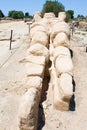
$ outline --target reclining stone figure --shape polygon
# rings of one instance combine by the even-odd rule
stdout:
[[[53,90],[53,105],[55,109],[67,111],[69,110],[69,106],[70,100],[74,94],[73,89],[72,79],[73,75],[73,64],[69,48],[70,44],[70,31],[68,23],[65,22],[66,15],[65,12],[60,12],[57,18],[53,13],[45,13],[44,17],[42,18],[41,19],[40,13],[35,13],[34,19],[34,23],[31,25],[30,32],[30,46],[27,52],[27,54],[26,58],[27,62],[25,66],[26,68],[26,72],[28,79],[26,85],[28,85],[28,90],[22,97],[19,109],[18,118],[18,124],[19,130],[37,130],[38,113],[38,109],[41,97],[42,91],[42,84],[43,80],[46,75],[50,75],[51,79],[50,80]],[[48,69],[47,65],[49,64],[49,59],[52,63],[52,64],[50,68]],[[45,72],[47,67],[48,70],[47,73]]]

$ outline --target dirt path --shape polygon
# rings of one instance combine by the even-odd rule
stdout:
[[[19,105],[20,99],[21,96],[24,91],[22,87],[23,87],[26,76],[25,72],[24,63],[20,62],[25,58],[26,52],[26,51],[29,45],[28,44],[29,42],[27,41],[28,37],[28,26],[23,22],[12,22],[11,24],[9,23],[4,23],[4,27],[3,24],[1,25],[0,29],[2,29],[2,34],[3,33],[5,27],[5,33],[4,31],[5,37],[9,37],[8,33],[12,28],[14,33],[12,38],[16,40],[13,42],[12,43],[12,48],[13,49],[9,50],[9,40],[1,40],[0,43],[0,130],[16,130],[17,118],[17,113]],[[8,29],[10,25],[10,29],[8,30]],[[3,25],[3,29],[2,27]],[[2,35],[1,33],[1,37]]]

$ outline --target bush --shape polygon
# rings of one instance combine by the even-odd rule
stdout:
[[[23,19],[24,17],[24,13],[22,11],[18,11],[12,10],[14,11],[9,11],[8,16],[9,17],[16,19]]]

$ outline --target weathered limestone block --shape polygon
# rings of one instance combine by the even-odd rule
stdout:
[[[48,25],[48,20],[45,18],[44,18],[40,20],[39,21],[32,24],[32,26],[40,26],[38,25],[45,27],[43,28],[47,30],[47,34],[48,32],[48,28],[47,23]]]
[[[61,46],[69,47],[70,43],[68,36],[65,34],[67,33],[61,32],[59,33],[58,33],[55,37],[52,42],[54,46],[54,47]]]
[[[63,32],[67,35],[70,40],[70,30],[69,26],[66,22],[62,21],[64,22],[58,22],[55,24],[54,25],[52,28],[51,36],[50,37],[52,42],[53,40],[58,33]]]
[[[55,14],[51,12],[47,13],[45,13],[44,16],[44,18],[48,19],[55,18]]]
[[[26,72],[27,76],[38,76],[43,77],[44,75],[44,66],[32,63],[28,62],[25,64]]]
[[[55,48],[54,48],[53,52],[53,56],[54,60],[55,61],[57,57],[62,56],[66,56],[70,58],[71,58],[71,55],[69,49],[63,46],[59,46]]]
[[[36,12],[34,15],[33,21],[36,22],[42,19],[41,17],[41,13],[40,12]]]
[[[28,55],[33,54],[31,55],[38,56],[44,56],[46,58],[46,62],[50,61],[49,60],[49,51],[45,46],[38,43],[36,44],[35,44],[31,46],[30,47],[27,52]]]
[[[30,76],[27,78],[26,85],[27,89],[31,88],[35,88],[39,91],[40,91],[41,94],[42,86],[42,78],[38,76]]]
[[[55,65],[57,76],[58,76],[63,73],[68,73],[72,75],[73,75],[73,64],[71,58],[70,58],[66,56],[60,56],[56,58]]]
[[[72,80],[72,76],[67,73],[64,73],[60,75],[59,80],[59,85],[61,90],[60,94],[61,92],[61,96],[64,101],[70,101],[71,98],[73,94],[73,87]]]
[[[65,21],[66,17],[66,13],[64,12],[59,12],[58,15],[58,19],[61,21]]]
[[[18,118],[18,124],[19,130],[37,130],[37,126],[38,116],[38,109],[40,98],[38,90],[34,88],[31,88],[22,96],[19,109]]]
[[[31,39],[31,41],[33,44],[38,43],[39,43],[47,47],[48,47],[49,42],[49,38],[47,34],[44,32],[40,31],[36,31],[33,35]]]
[[[44,14],[44,18],[43,19],[48,22],[46,22],[46,26],[48,29],[48,34],[50,35],[51,34],[53,25],[57,23],[59,21],[57,17],[54,16],[56,15],[52,12],[48,13],[46,13]]]
[[[32,31],[35,27],[36,30],[40,29],[40,31],[47,31],[47,29],[45,23],[41,22],[42,20],[43,22],[43,19],[39,20],[41,21],[35,22],[30,26],[30,28]],[[38,27],[39,27],[39,28],[38,29]]]
[[[45,57],[43,56],[39,56],[29,55],[26,57],[26,61],[32,63],[39,65],[41,65],[45,66]]]
[[[37,33],[37,31],[40,31],[45,33],[48,34],[48,29],[47,31],[46,25],[39,22],[35,22],[35,23],[31,25],[30,30],[30,37],[32,38],[35,33]]]
[[[61,91],[59,82],[59,78],[57,77],[55,68],[52,68],[51,72],[50,70],[51,76],[51,81],[53,89],[53,105],[55,109],[67,111],[69,110],[69,103],[67,101],[63,101],[61,94]]]

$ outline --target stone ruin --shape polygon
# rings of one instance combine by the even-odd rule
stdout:
[[[70,29],[69,25],[65,21],[66,16],[65,12],[60,12],[57,18],[53,13],[45,13],[43,18],[41,18],[40,13],[35,13],[34,17],[34,21],[31,26],[30,29],[30,35],[29,33],[30,41],[30,46],[27,51],[27,55],[26,58],[27,62],[25,66],[26,68],[26,72],[28,79],[26,83],[28,87],[28,91],[22,96],[18,115],[18,129],[21,130],[37,130],[38,116],[39,105],[41,101],[43,84],[44,77],[50,76],[50,82],[52,86],[53,90],[53,104],[54,108],[59,110],[68,111],[69,109],[70,101],[73,95],[74,95],[73,88],[73,64],[70,49]]]

